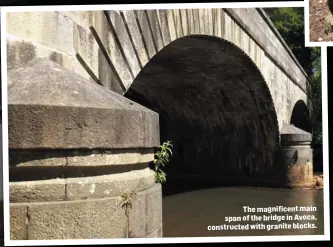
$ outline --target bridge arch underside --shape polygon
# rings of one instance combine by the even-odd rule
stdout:
[[[249,57],[237,47],[230,43],[221,39],[209,36],[187,36],[173,42],[158,53],[141,71],[124,96],[159,113],[161,143],[168,140],[172,141],[174,145],[171,163],[165,169],[170,178],[173,174],[180,174],[184,177],[213,180],[229,183],[242,183],[254,179],[260,181],[272,178],[274,171],[274,152],[277,146],[279,136],[277,118],[272,99],[261,73]]]
[[[303,100],[298,100],[294,105],[291,117],[290,124],[294,125],[294,126],[307,132],[312,133],[312,125],[310,116],[310,112],[306,104]]]

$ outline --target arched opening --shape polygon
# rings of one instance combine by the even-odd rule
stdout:
[[[171,43],[154,56],[138,75],[124,96],[159,113],[160,119],[160,133],[161,143],[170,139],[174,145],[172,160],[165,170],[167,174],[167,183],[176,178],[183,180],[200,181],[213,181],[224,184],[246,184],[249,180],[262,181],[272,179],[274,172],[274,155],[278,141],[279,132],[276,113],[270,93],[262,75],[251,59],[242,51],[230,42],[212,36],[187,36]]]
[[[299,128],[312,134],[312,142],[311,144],[313,160],[312,159],[313,164],[313,168],[314,172],[322,172],[323,170],[323,151],[322,153],[323,148],[320,136],[321,136],[321,133],[318,133],[317,127],[316,129],[315,123],[312,122],[309,109],[303,100],[298,100],[295,104],[293,109],[291,118],[290,123]]]
[[[295,104],[293,109],[291,118],[290,123],[291,124],[292,124],[296,127],[310,133],[312,133],[312,129],[311,122],[310,114],[309,110],[307,106],[303,100],[298,100]]]

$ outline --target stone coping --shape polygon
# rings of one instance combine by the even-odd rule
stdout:
[[[147,149],[136,149],[114,150],[43,150],[38,151],[22,150],[10,150],[9,155],[9,163],[10,167],[58,167],[73,166],[94,167],[101,166],[124,165],[146,163],[153,161],[154,157],[154,149],[149,148]]]
[[[296,127],[294,125],[284,124],[281,130],[281,143],[296,143],[309,145],[312,141],[312,137],[311,133],[307,132]]]
[[[10,198],[10,202],[34,202],[57,201],[65,201],[92,198],[102,198],[120,196],[121,192],[127,190],[139,192],[153,187],[155,183],[155,177],[154,172],[149,168],[133,171],[117,174],[106,175],[90,177],[68,178],[62,179],[60,178],[56,179],[32,181],[16,182],[9,182]]]
[[[8,107],[9,149],[65,149],[86,148],[90,149],[155,147],[159,145],[159,118],[158,114],[104,87],[90,81],[50,60],[44,59],[36,59],[22,67],[12,70],[8,74]]]

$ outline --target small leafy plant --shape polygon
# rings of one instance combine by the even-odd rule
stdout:
[[[134,191],[122,191],[121,194],[122,201],[121,202],[121,207],[124,208],[125,208],[125,215],[128,216],[129,214],[129,209],[133,208],[132,207],[132,204],[133,200],[136,195],[136,192]]]
[[[158,147],[158,151],[155,154],[155,158],[153,162],[154,165],[155,177],[156,182],[161,183],[167,182],[166,181],[166,175],[164,171],[160,169],[162,168],[160,167],[165,167],[165,166],[169,161],[170,156],[172,156],[172,151],[171,149],[173,146],[171,142],[172,141],[167,141]]]

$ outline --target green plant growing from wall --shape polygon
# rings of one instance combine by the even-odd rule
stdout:
[[[131,191],[123,191],[121,192],[121,196],[122,200],[120,204],[121,206],[121,208],[125,209],[125,214],[127,221],[127,237],[128,239],[130,230],[129,216],[129,212],[131,208],[132,210],[133,205],[133,201],[136,196],[136,194],[135,190]]]
[[[164,171],[160,169],[162,168],[160,167],[165,167],[166,164],[169,163],[170,159],[169,161],[170,156],[172,156],[172,150],[171,150],[173,146],[170,140],[163,143],[163,144],[158,147],[158,150],[155,154],[155,158],[153,162],[154,165],[155,177],[156,182],[161,183],[167,182],[166,181],[166,175]]]

